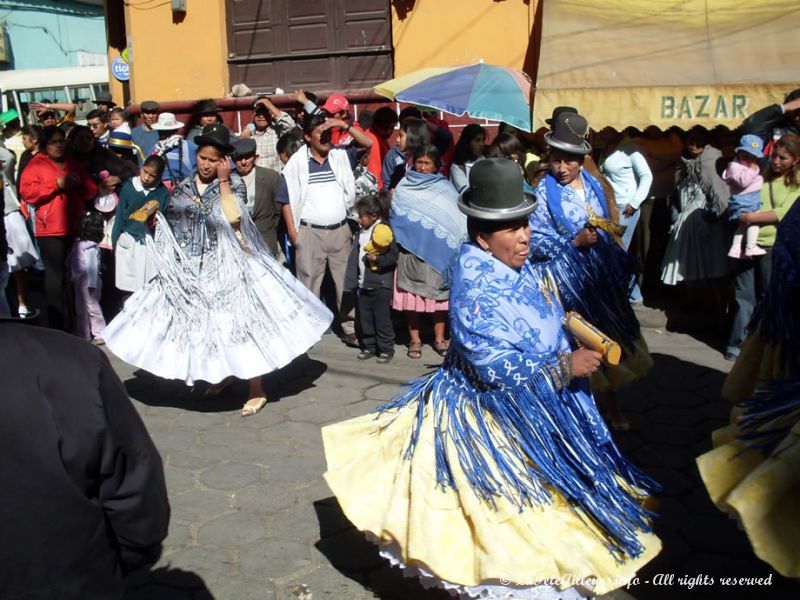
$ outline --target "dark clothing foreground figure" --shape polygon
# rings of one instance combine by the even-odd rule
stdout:
[[[281,204],[277,203],[275,199],[280,183],[280,174],[272,169],[255,166],[255,190],[254,205],[251,210],[251,215],[259,232],[274,256],[278,257],[277,229],[281,214]],[[250,191],[248,187],[248,196]]]
[[[155,561],[160,553],[160,544],[167,534],[170,513],[161,459],[117,375],[100,349],[65,333],[16,323],[0,322],[0,451],[3,457],[0,467],[0,528],[0,577],[2,598],[80,600],[121,598],[125,573]]]

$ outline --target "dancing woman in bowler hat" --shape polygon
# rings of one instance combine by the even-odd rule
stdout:
[[[656,484],[622,457],[598,413],[589,386],[589,376],[600,367],[600,353],[574,347],[562,323],[564,312],[553,282],[555,274],[581,292],[581,273],[571,268],[579,249],[569,249],[549,264],[528,261],[530,233],[528,219],[536,200],[524,191],[520,166],[504,158],[481,160],[470,169],[470,188],[459,201],[459,207],[468,217],[469,242],[462,245],[452,279],[450,313],[452,343],[442,366],[435,372],[410,384],[410,389],[374,413],[322,428],[328,470],[325,477],[347,517],[378,547],[381,555],[410,575],[419,577],[425,587],[437,586],[465,598],[554,598],[575,600],[619,588],[660,551],[660,544],[643,503]]]
[[[256,414],[267,403],[260,376],[286,365],[318,341],[333,319],[329,310],[273,258],[246,209],[246,184],[232,171],[228,156],[233,151],[228,130],[218,124],[211,124],[197,138],[197,171],[177,185],[163,214],[157,213],[154,239],[148,242],[157,274],[127,301],[123,310],[105,329],[105,340],[110,350],[127,362],[167,379],[182,379],[189,385],[200,379],[212,384],[206,395],[218,394],[234,378],[250,380],[249,397],[240,414],[247,417]]]
[[[635,284],[635,262],[615,240],[624,232],[613,220],[614,216],[600,182],[583,168],[585,156],[591,152],[591,145],[586,139],[589,128],[586,119],[577,113],[564,110],[554,114],[552,131],[545,134],[545,141],[550,148],[548,170],[534,190],[538,203],[530,218],[533,260],[549,260],[570,250],[576,269],[580,270],[585,281],[586,293],[578,293],[566,281],[558,282],[565,305],[581,314],[622,346],[622,361],[616,366],[605,364],[592,376],[592,390],[605,392],[608,415],[613,429],[626,432],[631,426],[619,407],[616,391],[623,386],[643,376],[653,364],[637,320],[629,301],[629,294]]]

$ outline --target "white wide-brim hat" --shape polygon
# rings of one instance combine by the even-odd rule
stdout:
[[[177,130],[183,127],[184,123],[178,121],[173,113],[164,112],[159,114],[157,122],[152,127],[153,130],[161,130],[166,131]]]

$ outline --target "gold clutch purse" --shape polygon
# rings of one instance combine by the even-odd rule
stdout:
[[[592,214],[587,223],[592,227],[603,230],[612,235],[618,237],[622,237],[626,230],[627,226],[619,224],[609,219]]]
[[[575,337],[581,346],[594,351],[601,353],[605,362],[613,366],[618,365],[621,358],[621,348],[619,344],[612,340],[593,325],[587,321],[580,314],[571,311],[566,314],[564,320],[564,325]]]
[[[159,203],[155,200],[148,200],[138,209],[132,213],[129,218],[136,221],[145,222],[158,212],[159,208]]]
[[[622,225],[602,216],[598,215],[588,203],[585,204],[588,219],[587,224],[588,226],[596,229],[600,229],[617,238],[621,238],[627,229],[627,225]]]

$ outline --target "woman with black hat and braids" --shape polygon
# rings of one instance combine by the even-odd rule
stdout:
[[[619,388],[643,376],[653,363],[641,334],[639,324],[628,299],[635,282],[635,263],[617,241],[624,231],[614,220],[614,214],[599,180],[584,170],[584,160],[592,147],[586,139],[589,129],[586,119],[574,112],[564,111],[554,116],[553,129],[544,136],[549,148],[549,169],[536,187],[537,207],[531,216],[532,260],[548,260],[576,247],[578,252],[573,252],[575,267],[583,273],[588,293],[579,294],[566,285],[560,286],[565,306],[582,314],[622,346],[622,360],[616,367],[605,363],[592,378],[592,390],[605,392],[607,412],[613,428],[618,431],[628,431],[631,425],[620,409],[616,393]]]
[[[568,250],[548,264],[528,261],[530,233],[528,215],[534,210],[535,198],[523,192],[523,177],[518,165],[503,158],[481,160],[470,170],[469,189],[458,202],[467,217],[471,241],[462,245],[452,279],[450,318],[453,342],[442,366],[435,372],[410,384],[410,389],[374,413],[322,428],[328,470],[325,476],[346,516],[379,547],[381,555],[426,586],[438,586],[464,598],[555,598],[573,600],[619,588],[660,551],[660,542],[652,532],[649,512],[641,505],[656,485],[621,456],[594,405],[588,379],[600,366],[601,354],[577,348],[561,322],[565,316],[554,281],[555,277],[581,290],[580,273],[572,268],[578,248]]]
[[[106,328],[104,337],[109,348],[123,360],[167,379],[182,379],[189,385],[200,379],[212,384],[206,395],[218,394],[235,378],[249,380],[249,395],[241,416],[253,416],[267,403],[260,376],[284,366],[319,340],[333,318],[323,304],[274,259],[247,211],[245,182],[233,171],[228,157],[233,151],[228,130],[218,124],[211,124],[195,139],[197,170],[173,190],[164,214],[149,215],[144,205],[140,219],[155,218],[155,235],[148,242],[157,274],[127,301],[123,310]]]

